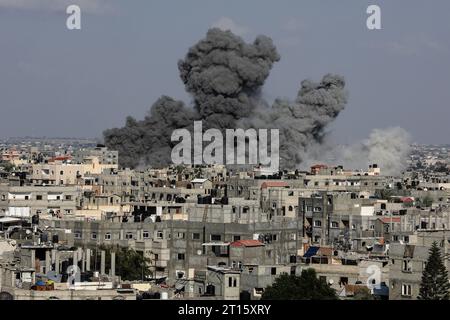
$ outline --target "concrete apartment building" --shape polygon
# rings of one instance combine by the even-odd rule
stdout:
[[[73,154],[73,159],[75,163],[83,163],[85,158],[94,157],[98,158],[100,164],[118,165],[119,154],[118,151],[110,150],[106,147],[100,146],[96,146],[98,147],[92,148],[79,150]]]
[[[408,243],[392,243],[389,250],[390,266],[390,283],[389,298],[395,300],[416,300],[419,294],[421,280],[422,274],[429,256],[429,251],[433,242],[437,242],[441,250],[443,257],[444,265],[448,268],[448,255],[450,244],[450,230],[444,230],[418,230],[409,236]]]
[[[29,178],[32,184],[39,185],[54,185],[58,186],[63,185],[79,185],[83,184],[84,178],[86,176],[97,175],[108,169],[117,169],[117,164],[105,164],[100,162],[98,157],[91,156],[83,159],[83,163],[68,163],[64,161],[55,161],[47,163],[32,164],[31,166]]]
[[[62,217],[62,215],[75,214],[81,196],[79,188],[75,186],[16,186],[0,185],[0,215],[28,219],[35,215],[58,215]]]

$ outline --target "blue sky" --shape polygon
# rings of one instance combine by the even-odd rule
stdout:
[[[100,137],[104,129],[122,125],[127,114],[141,119],[155,100],[163,94],[191,102],[178,75],[177,61],[185,55],[189,47],[205,36],[207,29],[214,25],[232,28],[248,41],[253,41],[257,34],[272,36],[282,59],[275,65],[264,87],[264,95],[270,101],[277,97],[295,98],[301,81],[307,78],[318,80],[329,71],[345,76],[350,99],[347,108],[330,128],[333,137],[339,143],[350,143],[367,137],[372,129],[400,126],[410,132],[416,143],[449,143],[450,95],[450,25],[448,21],[450,2],[445,0],[422,1],[410,0],[383,1],[345,0],[340,1],[312,0],[308,1],[228,0],[151,1],[145,0],[0,0],[0,137],[19,136],[47,136]],[[65,7],[70,4],[79,4],[82,11],[82,31],[67,31]],[[378,4],[382,11],[382,30],[370,31],[366,28],[366,9],[369,4]]]

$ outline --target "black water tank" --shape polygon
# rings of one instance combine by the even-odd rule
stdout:
[[[215,294],[215,286],[211,284],[209,285],[207,285],[206,290],[206,294],[212,296],[216,295]]]
[[[39,224],[39,216],[37,215],[33,215],[32,218],[32,224],[36,225]]]
[[[47,234],[43,233],[40,235],[40,238],[41,242],[46,242],[48,241],[48,237]]]
[[[240,296],[240,300],[251,300],[251,295],[249,291],[241,291]]]

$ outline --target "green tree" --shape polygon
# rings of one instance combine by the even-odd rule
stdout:
[[[380,189],[376,190],[375,194],[379,199],[386,200],[390,200],[390,198],[394,195],[394,191],[391,189]]]
[[[318,279],[314,269],[307,269],[302,271],[301,276],[282,274],[278,277],[277,277],[273,285],[267,287],[262,296],[262,300],[333,300],[337,299],[336,291],[329,286],[324,279]]]
[[[116,272],[116,275],[120,276],[122,280],[144,280],[148,277],[152,277],[152,273],[150,269],[150,259],[143,256],[143,254],[134,250],[129,248],[111,247],[101,246],[100,250],[105,250],[106,254],[105,265],[106,269],[110,269],[111,263],[110,254],[113,250],[116,254],[116,264],[115,268]]]
[[[5,172],[12,172],[14,169],[15,168],[14,165],[9,162],[0,162],[0,167],[2,167]]]
[[[436,242],[433,242],[432,246],[429,251],[429,255],[427,263],[422,275],[422,279],[418,299],[423,300],[449,300],[450,294],[449,296],[450,284],[448,278],[448,273],[443,263],[441,252]]]
[[[431,207],[433,202],[433,199],[428,195],[424,197],[421,201],[422,205],[425,207]]]

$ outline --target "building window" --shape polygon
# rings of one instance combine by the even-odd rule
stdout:
[[[125,237],[126,240],[130,240],[134,238],[133,233],[129,232],[127,232],[125,236]]]
[[[148,239],[149,237],[149,232],[147,231],[143,231],[143,237],[144,239]]]
[[[288,209],[288,211],[293,211],[293,206],[289,206]]]
[[[348,277],[340,277],[339,284],[340,286],[344,286],[347,285],[349,280],[348,281]]]
[[[332,221],[331,224],[331,228],[339,228],[339,223],[335,221]]]
[[[320,220],[315,220],[314,222],[314,226],[317,227],[321,227],[322,223]]]
[[[315,207],[314,210],[314,212],[321,212],[322,210],[322,208],[320,207]]]
[[[163,232],[161,231],[157,231],[157,239],[163,239]]]
[[[228,287],[237,287],[237,279],[233,277],[230,276],[228,279]]]
[[[185,260],[185,254],[183,253],[178,253],[178,260]]]
[[[97,238],[97,233],[93,232],[91,235],[91,239],[96,240]]]
[[[74,232],[74,238],[77,239],[82,239],[81,232]]]
[[[177,239],[184,239],[185,235],[183,232],[178,232],[177,235]]]
[[[210,237],[211,241],[221,241],[221,235],[213,234],[212,233]]]
[[[412,261],[410,260],[403,260],[403,262],[402,271],[407,272],[412,272]]]
[[[192,235],[192,239],[195,240],[200,240],[200,233],[193,233]]]
[[[111,240],[111,233],[107,233],[104,235],[104,239],[107,240]]]
[[[37,195],[36,198],[36,200],[42,200],[43,199],[42,195]]]
[[[72,196],[70,195],[66,195],[65,198],[65,200],[70,200],[68,201],[72,200]]]
[[[277,273],[277,268],[276,267],[272,267],[271,270],[271,275],[276,275]]]
[[[411,285],[407,284],[402,284],[402,296],[406,296],[410,297],[411,295]]]
[[[237,241],[241,240],[241,236],[239,235],[234,235],[233,237],[233,241]]]

